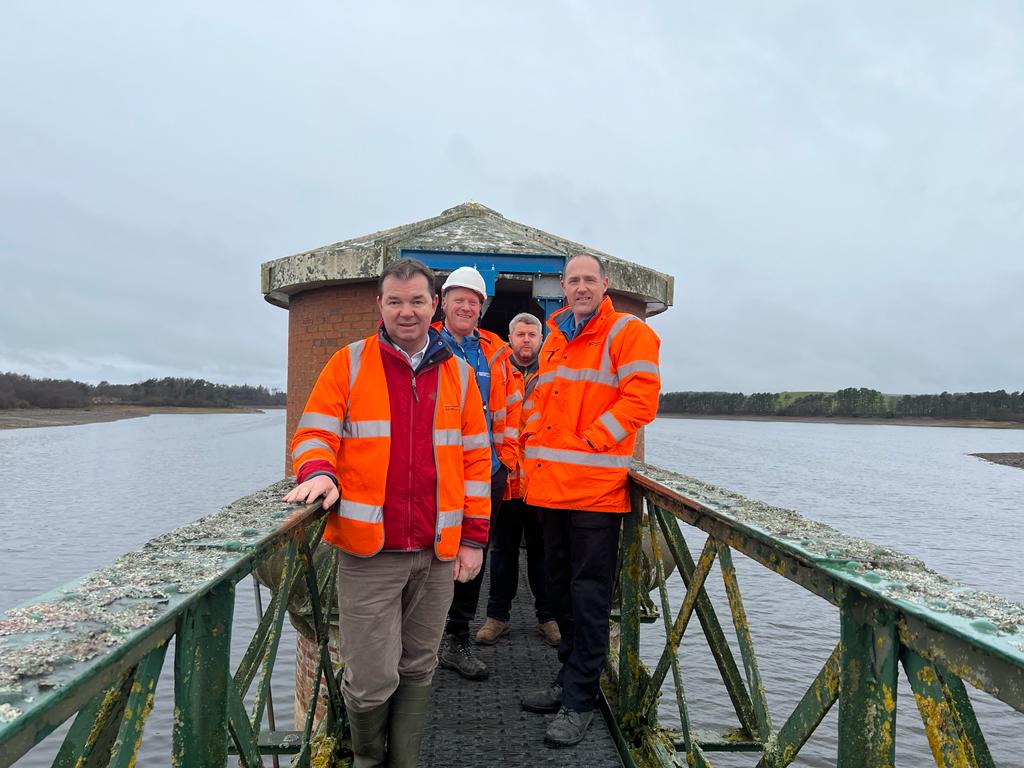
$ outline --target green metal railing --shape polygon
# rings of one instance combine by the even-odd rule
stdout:
[[[838,742],[836,764],[841,768],[886,768],[895,764],[898,667],[902,666],[908,678],[936,765],[989,768],[995,765],[964,685],[964,680],[1024,713],[1024,606],[960,587],[926,569],[919,561],[804,519],[792,511],[768,507],[688,478],[649,467],[635,466],[631,475],[633,512],[624,522],[620,575],[620,621],[608,668],[613,684],[605,688],[621,739],[636,764],[675,765],[678,754],[693,766],[710,766],[709,752],[753,752],[758,768],[780,768],[791,763],[834,704],[838,703]],[[737,551],[838,607],[840,641],[780,728],[774,728],[731,552]],[[737,716],[739,727],[712,734],[692,725],[677,651],[695,613]],[[641,662],[640,637],[646,599],[642,586],[645,568],[653,568],[666,640],[653,671]],[[720,568],[742,664],[742,674],[704,586],[716,560]],[[669,672],[681,729],[671,731],[658,726],[657,706]],[[681,577],[684,597],[673,615],[664,564],[674,565]],[[680,527],[680,521],[708,534],[695,562]]]
[[[53,765],[131,767],[137,759],[144,725],[150,712],[170,641],[174,639],[174,708],[171,765],[204,768],[227,764],[229,753],[237,753],[240,766],[261,766],[266,755],[293,754],[293,766],[331,765],[342,756],[345,717],[337,673],[327,651],[335,569],[333,556],[315,562],[312,554],[323,533],[326,518],[318,504],[294,512],[279,501],[289,484],[281,483],[246,498],[210,517],[149,542],[143,550],[125,555],[108,568],[8,612],[0,624],[0,766],[8,766],[75,714]],[[299,589],[305,592],[320,657],[303,731],[263,730],[271,679],[290,596]],[[279,562],[278,586],[238,666],[231,671],[232,626],[236,584],[259,566]],[[314,728],[321,677],[327,689],[327,709]],[[250,710],[243,703],[255,683]]]
[[[1023,712],[1024,708],[1024,606],[957,587],[910,558],[800,517],[662,470],[636,465],[631,475],[633,514],[625,517],[619,567],[618,604],[602,701],[626,764],[707,766],[714,751],[749,752],[755,765],[776,768],[790,764],[837,701],[839,768],[883,768],[894,765],[898,668],[905,669],[937,766],[995,766],[965,688],[964,681]],[[279,501],[289,484],[282,481],[193,524],[165,534],[100,571],[10,611],[0,621],[0,768],[10,765],[73,716],[54,766],[134,765],[171,639],[174,643],[173,680],[174,714],[170,763],[177,766],[225,766],[233,753],[242,766],[263,766],[265,756],[291,755],[293,766],[346,764],[346,724],[337,671],[328,650],[335,565],[333,556],[313,555],[326,523],[318,504],[295,512]],[[839,642],[800,700],[777,728],[770,712],[732,554],[737,551],[839,608]],[[285,613],[300,604],[301,622],[320,650],[303,730],[285,731],[264,727]],[[737,727],[716,733],[693,724],[688,708],[678,650],[695,614],[737,716]],[[275,591],[238,665],[230,668],[236,584],[256,571]],[[739,655],[737,660],[705,586],[716,561],[720,568]],[[660,652],[648,667],[641,659],[641,626],[660,620],[665,638]],[[680,727],[670,730],[658,722],[658,705],[665,690],[672,693]],[[680,521],[708,535],[696,561],[689,550]],[[670,570],[679,573],[681,598],[673,614]],[[327,703],[316,722],[322,674]]]

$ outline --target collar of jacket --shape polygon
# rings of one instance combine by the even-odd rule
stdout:
[[[526,378],[537,371],[539,367],[539,355],[534,358],[532,362],[526,365],[520,364],[514,354],[510,358],[510,363]]]
[[[501,337],[494,333],[478,327],[474,329],[473,335],[464,337],[463,346],[466,340],[475,339],[478,343],[490,367],[507,357],[512,357],[512,349]],[[450,337],[450,333],[445,327],[443,321],[439,321],[432,324],[432,328],[443,334],[447,333]]]
[[[512,351],[510,346],[499,336],[495,333],[478,328],[477,331],[480,338],[481,346],[492,368],[503,360],[512,357]]]
[[[611,299],[606,295],[594,313],[586,319],[583,328],[570,339],[566,336],[568,342],[585,335],[595,332],[599,323],[615,311]],[[567,320],[571,319],[574,327],[575,323],[571,307],[564,307],[551,315],[548,319],[547,323],[552,332],[564,333],[563,326],[567,325]]]
[[[474,328],[471,334],[464,336],[461,342],[457,341],[451,332],[442,321],[432,326],[440,332],[441,336],[451,343],[456,344],[465,349],[469,349],[475,346],[479,348],[481,339],[478,329]]]
[[[439,364],[454,354],[437,331],[431,326],[428,330],[428,343],[426,351],[419,365],[414,372],[418,372],[434,365]],[[402,354],[395,344],[391,339],[381,323],[378,333],[381,343],[392,350],[396,354]]]

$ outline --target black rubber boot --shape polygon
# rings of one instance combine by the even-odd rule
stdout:
[[[386,765],[386,740],[388,732],[389,709],[391,700],[365,712],[356,712],[351,710],[347,712],[351,734],[351,745],[353,753],[353,768],[378,768]]]
[[[391,707],[388,728],[388,767],[393,768],[413,768],[417,765],[431,693],[431,686],[399,685],[389,701]]]

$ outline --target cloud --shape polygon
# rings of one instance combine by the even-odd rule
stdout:
[[[667,388],[760,390],[873,386],[887,391],[1024,387],[1024,360],[1008,352],[1021,325],[1019,252],[1024,233],[1021,135],[1024,131],[1024,11],[1010,4],[942,9],[922,4],[874,8],[806,3],[758,7],[722,5],[628,7],[609,3],[426,6],[399,3],[352,7],[316,3],[285,12],[270,4],[143,8],[131,4],[57,14],[33,4],[6,7],[0,30],[0,96],[10,107],[0,117],[0,247],[6,300],[0,306],[0,367],[83,378],[179,374],[284,385],[287,313],[263,303],[257,288],[262,261],[431,215],[472,198],[508,216],[676,275],[676,306],[653,322],[665,343]]]

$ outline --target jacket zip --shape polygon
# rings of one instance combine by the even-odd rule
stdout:
[[[411,524],[414,506],[413,482],[415,474],[413,463],[415,459],[413,448],[413,434],[414,430],[410,429],[408,444],[408,465],[409,469],[408,480],[408,507],[406,521],[406,542],[412,542]],[[410,405],[411,414],[410,423],[416,424],[416,406],[419,401],[416,383],[416,372],[410,368],[413,400]]]

